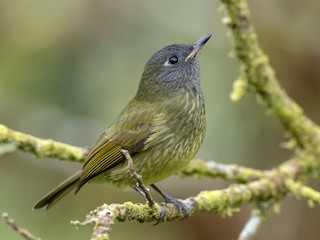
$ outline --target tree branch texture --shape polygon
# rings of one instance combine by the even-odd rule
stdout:
[[[2,217],[8,225],[22,237],[27,240],[41,240],[40,238],[36,237],[33,235],[27,230],[18,226],[14,220],[9,217],[8,213],[2,213]]]
[[[279,120],[290,137],[289,144],[293,151],[295,157],[270,170],[259,170],[233,165],[220,164],[212,161],[194,160],[178,175],[183,177],[190,176],[198,177],[223,178],[234,183],[225,189],[212,191],[204,191],[194,196],[182,200],[188,207],[189,216],[198,213],[206,212],[215,213],[225,216],[231,216],[233,212],[238,211],[239,207],[246,203],[254,203],[256,207],[238,239],[252,239],[259,226],[272,212],[273,207],[279,203],[290,194],[299,199],[306,199],[310,207],[320,203],[320,193],[305,185],[307,180],[319,173],[320,145],[320,128],[306,116],[300,106],[291,99],[279,83],[267,57],[259,47],[257,35],[251,21],[246,0],[220,0],[228,15],[222,20],[228,27],[233,46],[234,55],[241,61],[241,72],[239,78],[235,81],[231,99],[236,101],[242,98],[246,92],[255,95],[262,106]],[[127,221],[149,222],[168,221],[184,218],[184,214],[172,204],[161,203],[151,206],[147,204],[136,204],[127,202],[122,204],[104,204],[88,214],[85,222],[73,221],[74,225],[81,226],[91,223],[95,223],[92,239],[109,239],[109,234],[112,226],[116,220],[120,222]],[[0,146],[0,152],[6,153],[18,149],[22,151],[32,153],[38,157],[57,158],[63,160],[82,162],[85,158],[86,150],[48,139],[42,139],[9,129],[5,125],[0,125],[0,143],[13,144],[8,150]],[[165,218],[161,219],[161,207],[166,211]]]
[[[255,94],[261,104],[275,115],[299,147],[319,154],[319,141],[320,131],[318,126],[305,116],[303,111],[299,105],[287,95],[285,91],[280,85],[270,64],[268,58],[261,49],[258,43],[257,35],[251,21],[249,12],[246,0],[221,0],[229,16],[224,18],[223,22],[228,26],[233,45],[234,53],[242,63],[240,77],[235,85],[234,93],[232,95],[234,99],[240,99],[244,92],[243,88],[247,85],[247,90]]]
[[[9,143],[13,144],[17,148],[22,151],[31,153],[40,158],[45,158],[43,157],[52,158],[56,158],[62,160],[66,160],[71,161],[80,162],[84,161],[85,157],[86,149],[73,146],[64,143],[58,142],[48,139],[43,139],[32,136],[21,132],[15,131],[1,124],[0,125],[0,143]]]

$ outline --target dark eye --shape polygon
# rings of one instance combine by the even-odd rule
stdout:
[[[178,61],[178,57],[177,56],[173,56],[169,58],[169,63],[172,64],[176,64]]]

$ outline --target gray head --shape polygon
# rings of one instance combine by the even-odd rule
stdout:
[[[176,44],[165,47],[154,54],[148,61],[145,66],[136,96],[136,99],[147,100],[147,101],[158,100],[162,98],[165,99],[178,93],[179,90],[191,88],[200,90],[200,72],[198,58],[198,53],[204,44],[208,41],[212,34],[207,34],[193,44]]]

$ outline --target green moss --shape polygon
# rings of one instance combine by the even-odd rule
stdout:
[[[42,139],[26,134],[16,131],[11,130],[4,126],[0,124],[0,143],[11,143],[15,145],[20,149],[26,152],[30,152],[34,154],[39,157],[43,157],[56,158],[63,160],[76,161],[82,162],[85,158],[84,153],[81,148],[62,143],[47,139]]]
[[[240,78],[235,81],[233,85],[233,90],[231,94],[230,95],[230,99],[235,102],[241,100],[242,98],[245,94],[247,92],[248,84],[246,79],[242,79]]]

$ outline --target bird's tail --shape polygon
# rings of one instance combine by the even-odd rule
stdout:
[[[72,190],[76,185],[76,184],[80,178],[82,173],[81,170],[64,181],[44,196],[34,207],[34,209],[38,209],[43,208],[48,209],[64,196]]]

